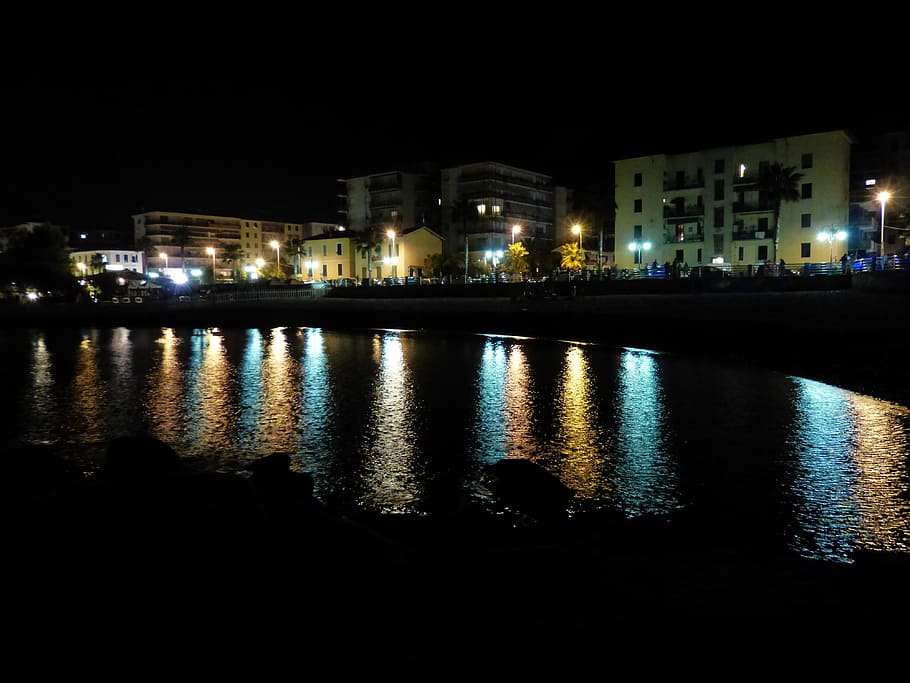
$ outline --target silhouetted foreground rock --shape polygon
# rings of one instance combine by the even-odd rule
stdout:
[[[8,449],[0,459],[4,520],[11,531],[4,536],[8,679],[13,673],[112,680],[198,681],[567,680],[595,677],[658,677],[736,669],[746,660],[799,668],[803,649],[822,646],[820,635],[799,633],[799,644],[788,641],[788,625],[777,618],[768,630],[732,629],[706,622],[674,629],[674,619],[690,616],[887,616],[906,608],[907,557],[878,555],[851,565],[835,565],[711,543],[696,530],[657,520],[622,521],[610,514],[566,518],[558,511],[570,498],[568,490],[537,466],[511,460],[493,464],[491,486],[522,514],[485,516],[475,509],[464,509],[440,519],[400,516],[355,519],[329,511],[314,498],[311,477],[291,470],[289,453],[273,453],[253,463],[249,472],[230,474],[201,471],[160,441],[139,436],[111,440],[103,468],[93,476],[71,470],[67,462],[45,446]]]

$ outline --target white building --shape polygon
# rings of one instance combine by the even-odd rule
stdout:
[[[144,254],[140,251],[124,249],[94,249],[94,250],[72,251],[70,256],[79,271],[85,274],[95,274],[103,270],[108,271],[128,270],[142,273],[146,272]]]

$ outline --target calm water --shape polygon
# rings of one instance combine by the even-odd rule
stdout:
[[[0,331],[0,366],[4,383],[0,440],[55,444],[88,469],[100,463],[106,442],[114,436],[146,431],[215,469],[235,472],[257,457],[280,450],[294,454],[296,468],[314,474],[317,496],[328,504],[420,513],[460,490],[482,499],[486,490],[477,483],[483,466],[503,457],[527,457],[546,467],[576,492],[580,507],[610,507],[632,517],[696,510],[743,534],[773,533],[801,555],[843,561],[856,549],[910,552],[910,505],[908,467],[910,409],[806,379],[642,350],[519,338],[398,331],[350,332],[312,328],[236,329],[118,329]]]

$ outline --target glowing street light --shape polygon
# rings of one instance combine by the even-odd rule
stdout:
[[[215,260],[216,252],[214,247],[208,247],[205,252],[212,256],[212,266],[213,270],[212,275],[212,280],[214,283],[215,279],[216,262]]]
[[[886,204],[892,195],[887,191],[883,191],[876,195],[881,204],[881,214],[880,257],[884,258],[884,241],[885,219]]]
[[[255,261],[257,268],[257,270],[261,272],[263,269],[265,265],[265,261],[262,257],[258,257]]]
[[[842,230],[835,231],[832,229],[821,231],[817,234],[817,239],[820,241],[825,241],[829,243],[829,262],[834,263],[833,252],[833,245],[835,241],[844,241],[847,237],[847,233]]]
[[[167,270],[168,266],[168,255],[164,252],[159,252],[158,257],[159,255],[159,258],[164,260],[164,270]]]
[[[281,273],[280,258],[280,253],[279,244],[276,240],[270,241],[270,246],[275,250],[276,254],[276,268],[279,274]]]
[[[515,242],[515,237],[516,233],[520,233],[521,231],[521,226],[516,224],[512,226],[512,244],[516,243]]]
[[[582,250],[582,227],[578,224],[574,224],[571,229],[572,233],[578,235],[579,249]]]
[[[637,253],[637,262],[639,265],[643,262],[642,259],[642,251],[650,250],[652,246],[651,242],[645,241],[641,242],[637,241],[632,241],[628,246],[629,250]]]

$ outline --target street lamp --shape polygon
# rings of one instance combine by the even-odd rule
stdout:
[[[583,249],[582,248],[582,227],[578,224],[574,224],[571,229],[572,233],[578,235],[579,246],[579,250]]]
[[[257,268],[257,272],[261,272],[263,269],[265,264],[265,260],[261,257],[260,257],[255,260],[255,261]]]
[[[158,257],[164,260],[164,269],[167,270],[168,266],[168,256],[167,254],[163,252],[159,252]]]
[[[276,240],[270,241],[270,245],[276,252],[276,267],[279,275],[281,274],[280,257],[280,253],[279,244]]]
[[[637,262],[640,266],[642,263],[642,250],[646,251],[651,249],[652,244],[647,241],[642,242],[636,241],[632,241],[628,246],[629,250],[637,253]]]
[[[515,242],[515,237],[516,233],[520,233],[521,231],[521,226],[516,224],[512,226],[512,244],[516,243]]]
[[[82,280],[83,278],[84,280],[85,276],[87,267],[84,261],[78,261],[76,264],[81,273]]]
[[[833,252],[833,243],[836,241],[844,241],[847,237],[847,233],[842,230],[835,231],[832,229],[821,231],[817,234],[817,239],[820,241],[825,241],[829,243],[829,262],[834,263]]]
[[[212,276],[212,281],[214,284],[215,280],[216,260],[215,261],[216,252],[214,247],[207,247],[206,251],[212,258],[213,269]]]
[[[884,259],[884,241],[885,219],[886,204],[892,195],[887,191],[883,191],[876,195],[881,204],[881,214],[880,257]]]

